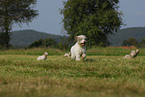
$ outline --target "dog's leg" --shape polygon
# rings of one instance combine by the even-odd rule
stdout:
[[[82,54],[82,59],[84,62],[85,57],[86,59],[86,54]]]
[[[75,57],[75,56],[72,52],[71,54],[71,59],[74,59]]]
[[[76,61],[80,61],[80,54],[77,54],[76,57]]]

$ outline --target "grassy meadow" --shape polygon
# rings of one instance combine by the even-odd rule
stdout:
[[[134,59],[123,59],[123,56],[130,53],[131,49],[111,48],[93,48],[87,50],[87,57],[85,61],[76,62],[76,61],[63,57],[63,54],[69,51],[62,51],[57,49],[45,48],[42,49],[38,48],[33,49],[29,49],[9,50],[0,51],[0,97],[145,97],[145,54],[144,49],[140,49],[140,54]],[[45,52],[46,50],[49,55],[47,61],[36,61],[37,57]]]

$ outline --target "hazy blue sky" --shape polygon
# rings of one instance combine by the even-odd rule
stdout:
[[[31,29],[43,32],[54,34],[60,34],[60,33],[62,29],[61,19],[63,18],[59,11],[60,8],[63,8],[63,0],[37,0],[36,8],[39,12],[39,16],[30,23],[28,27],[25,23],[24,25],[23,23],[22,28],[17,25],[14,25],[13,27],[13,31],[17,30],[30,29]],[[131,27],[145,27],[145,0],[120,0],[120,2],[119,6],[121,7],[118,9],[122,11],[124,15],[123,17],[123,21],[126,25],[127,26],[122,26],[122,28]]]

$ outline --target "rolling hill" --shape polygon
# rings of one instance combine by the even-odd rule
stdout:
[[[114,35],[109,35],[109,40],[111,44],[110,46],[121,46],[123,41],[128,39],[129,38],[135,38],[138,42],[142,40],[144,37],[145,39],[145,27],[135,27],[131,28],[127,28],[119,30],[116,34],[115,32]]]
[[[54,39],[58,42],[61,40],[62,36],[61,35],[57,35],[51,34],[40,32],[33,30],[19,30],[21,31],[16,31],[12,32],[12,38],[10,42],[10,44],[11,44],[17,47],[25,47],[29,45],[35,41],[41,39],[50,38]]]
[[[64,39],[64,36],[51,34],[40,32],[33,30],[19,30],[21,31],[16,31],[12,32],[12,38],[10,42],[13,45],[17,47],[25,47],[29,45],[35,41],[40,39],[51,38],[55,39],[58,43],[63,37]],[[138,41],[141,41],[144,37],[145,39],[145,27],[135,27],[133,28],[127,28],[119,30],[118,32],[113,34],[114,35],[108,35],[109,39],[109,42],[112,44],[109,46],[121,46],[123,41],[128,39],[129,38],[134,38]]]

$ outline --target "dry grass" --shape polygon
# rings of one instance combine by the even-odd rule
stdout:
[[[42,55],[44,52],[48,52],[50,56],[51,55],[62,55],[63,53],[61,50],[53,48],[34,48],[30,49],[18,49],[14,50],[16,49],[12,50],[11,49],[9,50],[0,50],[0,55]]]
[[[123,60],[122,56],[87,56],[87,58],[83,63],[82,61],[78,62],[65,58],[62,56],[48,56],[48,61],[35,61],[38,56],[32,55],[0,55],[0,96],[3,97],[59,97],[117,97],[115,96],[122,97],[145,97],[145,65],[145,59],[142,55],[133,60],[132,59],[128,60]]]

